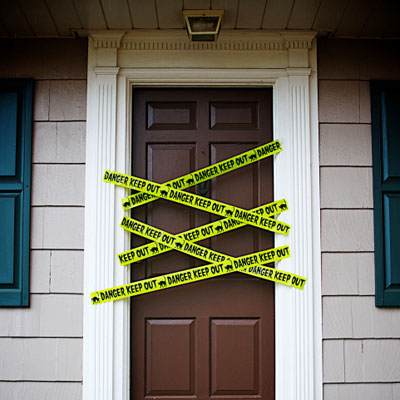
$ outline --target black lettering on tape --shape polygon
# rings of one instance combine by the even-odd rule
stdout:
[[[147,279],[118,287],[98,291],[91,294],[92,303],[96,304],[142,294],[171,287],[217,276],[233,272],[237,270],[246,273],[254,274],[257,270],[253,268],[249,273],[248,267],[256,266],[255,264],[260,253],[253,254],[236,258],[237,259],[227,258],[225,262],[211,264],[204,266],[165,275],[155,278]],[[304,285],[305,279],[300,277],[301,280],[299,285],[297,281],[293,282],[293,277],[290,281],[290,275],[281,271],[265,268],[266,271],[276,271],[277,273],[275,280],[301,289]],[[278,249],[284,249],[285,247],[275,249],[271,249],[276,255]],[[290,253],[288,250],[282,258],[288,257]],[[261,275],[270,278],[266,272]],[[280,258],[275,257],[274,262]]]
[[[249,164],[258,160],[280,152],[282,148],[279,141],[277,140],[258,147],[210,166],[167,182],[164,184],[172,185],[173,188],[178,189],[183,189],[236,169]],[[126,209],[153,201],[157,198],[152,196],[139,198],[140,194],[135,194],[129,197],[132,203]],[[107,182],[118,184],[126,187],[131,188],[125,181],[121,182],[111,181],[105,177],[112,173],[111,171],[106,171],[103,180]],[[258,157],[257,155],[257,150],[261,151]]]

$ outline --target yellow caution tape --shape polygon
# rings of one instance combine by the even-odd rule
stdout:
[[[175,189],[182,190],[234,170],[250,164],[275,154],[279,153],[282,149],[280,142],[278,140],[262,145],[238,155],[185,175],[167,182],[164,184]],[[145,204],[158,198],[159,197],[149,193],[138,193],[122,199],[124,211],[125,210]],[[116,181],[112,183],[118,184]]]
[[[185,284],[191,283],[242,270],[248,268],[255,267],[260,263],[261,259],[267,259],[267,262],[273,262],[290,257],[289,246],[283,246],[283,247],[271,249],[261,252],[236,258],[232,260],[227,260],[221,263],[215,263],[171,273],[156,277],[142,280],[119,286],[107,289],[95,291],[91,295],[92,304],[98,304],[106,302],[118,300],[128,297],[135,296]],[[292,286],[290,279],[287,279],[287,272],[272,269],[278,273],[271,273],[259,274],[266,279],[276,282],[283,283]],[[302,290],[304,283],[300,286],[294,286]],[[257,274],[257,271],[253,273]]]
[[[290,257],[289,247],[285,246],[238,257],[231,257],[192,243],[236,228],[248,224],[279,233],[288,234],[290,226],[269,217],[287,209],[287,204],[285,200],[268,204],[249,211],[179,190],[186,188],[272,155],[282,150],[279,141],[275,141],[208,167],[168,182],[164,185],[155,183],[136,177],[105,170],[103,181],[143,192],[123,199],[123,209],[128,209],[151,201],[160,197],[201,210],[228,217],[219,221],[175,235],[166,232],[125,216],[121,223],[122,227],[156,242],[119,254],[119,260],[125,265],[146,257],[137,253],[137,257],[129,252],[147,249],[147,251],[162,252],[174,249],[207,261],[214,261],[214,263],[143,280],[112,288],[93,292],[91,298],[93,305],[147,293],[223,275],[237,271],[271,281],[294,287],[302,290],[306,281],[304,277],[260,265],[273,262]],[[156,251],[149,246],[156,246]]]
[[[290,286],[302,290],[304,286],[307,279],[298,275],[291,273],[264,266],[257,265],[259,266],[253,266],[240,271],[239,272],[254,276],[263,279],[269,280],[278,283]]]
[[[137,234],[148,239],[154,240],[159,243],[164,243],[163,247],[167,246],[173,249],[195,257],[207,261],[228,262],[238,268],[244,268],[247,266],[255,266],[259,264],[273,263],[275,255],[274,249],[262,251],[245,256],[239,257],[233,257],[215,251],[185,240],[176,235],[171,234],[136,220],[124,216],[120,226],[129,231]],[[259,269],[260,270],[249,269],[246,273],[256,276],[266,276],[265,270]],[[279,257],[289,254],[289,247],[285,246],[276,249],[277,255]],[[280,283],[285,282],[285,279],[281,278]],[[300,278],[305,282],[304,278]],[[295,282],[296,286],[299,283]]]
[[[210,238],[217,235],[239,228],[245,225],[244,223],[239,221],[228,218],[226,218],[177,234],[176,236],[190,242],[195,242]],[[163,253],[173,250],[171,247],[161,243],[154,242],[117,254],[117,256],[121,265],[127,265]],[[284,199],[281,200],[269,203],[250,210],[251,211],[260,215],[264,215],[270,217],[289,209],[286,200]]]
[[[251,225],[270,231],[287,235],[290,229],[290,225],[271,218],[265,217],[244,209],[227,204],[190,193],[171,188],[165,185],[159,184],[140,178],[116,172],[106,170],[103,177],[104,182],[114,183],[124,187],[136,189],[146,193],[155,194],[165,199],[201,210],[225,217],[230,217],[245,223]]]
[[[120,225],[124,229],[143,237],[170,247],[184,253],[208,262],[215,262],[219,263],[231,258],[226,255],[196,244],[181,238],[177,235],[174,235],[157,228],[151,226],[137,220],[124,216]]]

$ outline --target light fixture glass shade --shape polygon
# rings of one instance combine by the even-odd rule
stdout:
[[[183,12],[185,27],[187,31],[190,41],[216,41],[218,36],[221,24],[222,17],[225,11],[222,10],[184,10]]]

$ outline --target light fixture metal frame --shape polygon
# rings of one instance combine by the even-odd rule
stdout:
[[[183,10],[183,14],[185,26],[190,40],[193,41],[216,41],[218,37],[221,25],[222,18],[224,14],[224,10]],[[197,32],[192,30],[191,24],[189,18],[194,17],[200,18],[203,17],[205,18],[214,17],[218,18],[217,23],[215,30],[211,31],[201,31]],[[205,40],[193,39],[196,38],[201,38],[207,36],[212,36],[214,40]]]

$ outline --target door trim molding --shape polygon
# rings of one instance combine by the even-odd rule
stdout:
[[[129,248],[129,235],[118,226],[123,214],[120,199],[126,195],[125,189],[102,183],[102,173],[107,169],[129,173],[131,164],[131,130],[132,86],[183,87],[203,86],[212,87],[273,87],[273,120],[274,138],[281,140],[284,151],[275,157],[274,180],[275,199],[287,198],[290,210],[279,218],[293,226],[289,237],[275,236],[276,246],[290,244],[292,258],[280,261],[278,268],[308,277],[308,281],[303,292],[279,284],[275,286],[276,330],[276,400],[322,400],[321,268],[320,253],[318,126],[316,43],[313,32],[301,32],[298,40],[309,40],[310,46],[284,46],[278,50],[241,50],[239,58],[235,51],[211,52],[192,49],[180,50],[128,50],[123,46],[125,35],[131,39],[134,33],[112,33],[105,31],[89,35],[85,221],[83,378],[83,400],[98,399],[128,400],[130,373],[130,300],[125,300],[103,304],[95,307],[90,304],[90,293],[96,290],[123,284],[129,281],[128,268],[120,268],[115,255]],[[247,44],[254,39],[254,32],[241,31],[237,38],[246,39]],[[158,31],[159,39],[166,40],[162,31]],[[291,43],[296,43],[296,34],[291,34]],[[177,56],[183,66],[175,66]]]
[[[208,50],[225,51],[223,50],[248,51],[282,50],[289,49],[311,49],[313,37],[313,33],[301,31],[290,31],[272,32],[256,30],[249,30],[243,31],[224,29],[219,36],[218,41],[214,42],[193,42],[189,41],[185,30],[181,29],[168,29],[163,31],[162,36],[159,29],[141,29],[128,32],[124,31],[110,31],[105,34],[103,30],[97,31],[93,31],[89,34],[93,40],[94,47],[99,48],[120,48],[126,50],[141,50],[145,51],[154,50]]]

